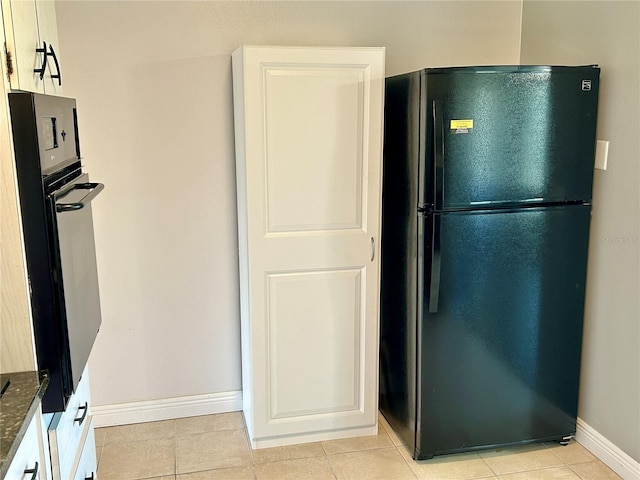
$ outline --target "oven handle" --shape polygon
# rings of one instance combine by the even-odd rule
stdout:
[[[79,202],[69,203],[56,203],[56,212],[62,212],[73,211],[81,209],[90,203],[92,199],[96,197],[104,188],[104,184],[100,183],[80,183],[72,185],[74,186],[55,198],[61,198],[76,189],[83,189],[90,190],[88,194],[83,197]]]

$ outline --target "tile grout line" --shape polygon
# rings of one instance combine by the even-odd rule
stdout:
[[[549,444],[549,442],[543,442],[543,444],[558,460],[562,462],[563,466],[567,468],[575,475],[581,480],[585,480],[583,476],[578,473],[573,467],[575,465],[581,465],[589,463],[596,463],[601,461],[595,457],[579,462],[569,463],[559,456]],[[574,437],[571,441],[584,448],[576,441]],[[570,444],[565,446],[561,446],[561,448],[567,448]],[[551,468],[558,468],[556,467],[548,467]],[[558,448],[557,444],[555,447]]]
[[[405,457],[400,450],[400,447],[394,444],[394,446],[397,452],[405,463],[416,480],[418,480],[418,476],[417,474],[412,467],[412,466],[409,462]],[[402,448],[406,448],[403,445]],[[413,461],[412,457],[410,461]]]
[[[417,474],[414,469],[400,449],[401,448],[407,448],[403,445],[398,445],[394,442],[394,438],[398,438],[395,432],[387,430],[387,426],[386,419],[383,421],[378,421],[379,425],[389,438],[392,444],[405,463],[416,480],[419,480]],[[409,455],[413,463],[413,459],[410,453]],[[392,437],[393,433],[394,437]]]
[[[257,480],[256,464],[254,461],[254,449],[252,448],[247,426],[246,427],[246,422],[243,414],[242,420],[243,428],[240,428],[244,431],[244,436],[249,453],[250,466],[253,480]]]
[[[95,474],[97,475],[97,471],[99,467],[100,461],[102,454],[104,448],[105,442],[106,431],[102,432],[102,438],[101,440],[99,449],[99,453],[96,451],[96,470]],[[95,428],[94,430],[94,442],[95,440]],[[96,449],[97,451],[98,450],[97,445],[96,444]]]
[[[323,440],[319,442],[324,455],[324,457],[328,464],[332,474],[334,478],[334,480],[338,480],[338,476],[334,469],[332,464],[330,460],[329,459],[329,454],[328,456]]]
[[[578,472],[573,468],[573,466],[578,465],[583,465],[587,463],[591,463],[596,464],[601,463],[614,474],[616,479],[618,479],[622,480],[622,478],[618,473],[614,471],[607,465],[603,462],[596,458],[596,460],[592,460],[588,462],[584,462],[576,464],[568,465],[567,466],[576,476],[582,480],[588,480],[590,479],[584,477]]]
[[[508,475],[524,474],[534,472],[541,472],[556,469],[568,468],[570,470],[580,478],[583,479],[578,473],[573,471],[569,465],[563,465],[559,466],[550,466],[516,471],[504,472],[501,474],[496,473],[492,468],[492,470],[499,479],[501,476]]]
[[[498,473],[493,469],[489,463],[485,461],[485,460],[482,456],[478,454],[478,457],[487,467],[494,475],[496,478],[500,479],[500,477]]]
[[[338,476],[334,469],[332,464],[330,460],[329,461],[329,456],[324,449],[324,446],[322,446],[322,448],[325,453],[324,457],[329,466],[330,469],[333,476],[334,480],[338,480]]]

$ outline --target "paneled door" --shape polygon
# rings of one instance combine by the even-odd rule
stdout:
[[[384,48],[266,47],[245,47],[233,53],[233,83],[235,116],[242,344],[243,407],[252,447],[256,448],[377,433],[380,217],[384,63]]]

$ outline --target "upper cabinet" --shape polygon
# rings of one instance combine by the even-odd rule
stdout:
[[[55,4],[54,0],[2,0],[2,11],[5,36],[4,59],[11,89],[58,95],[62,95],[62,83],[61,68],[56,19]]]

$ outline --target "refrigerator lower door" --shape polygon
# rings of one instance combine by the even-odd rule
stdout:
[[[439,256],[435,293],[431,259],[425,259],[422,317],[418,327],[419,400],[414,457],[421,459],[436,455],[516,443],[558,439],[575,433],[583,316],[590,205],[436,214],[425,216],[424,251]],[[433,238],[437,235],[440,241],[439,248],[434,250]],[[428,304],[436,293],[437,306]],[[436,224],[440,232],[431,229]]]

